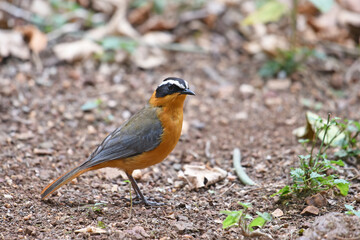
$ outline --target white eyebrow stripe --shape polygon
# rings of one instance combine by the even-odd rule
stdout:
[[[175,80],[167,80],[163,82],[157,87],[159,87],[163,85],[169,84],[173,84],[177,86],[182,89],[184,89],[188,88],[187,85],[188,86],[186,82],[185,81],[186,86],[183,85],[177,81]]]

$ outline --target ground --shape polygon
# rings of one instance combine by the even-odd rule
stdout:
[[[261,230],[277,239],[297,239],[302,231],[312,226],[316,216],[304,216],[299,213],[307,206],[303,199],[291,199],[286,202],[269,196],[290,182],[289,171],[298,164],[297,154],[306,154],[291,132],[296,128],[305,124],[305,112],[310,109],[302,103],[302,98],[322,103],[321,109],[316,112],[325,118],[329,111],[335,116],[358,120],[360,116],[360,86],[358,80],[351,82],[341,82],[337,91],[332,90],[332,79],[343,75],[354,60],[343,55],[344,69],[335,73],[319,70],[319,64],[313,64],[292,77],[289,86],[280,82],[280,87],[275,87],[256,75],[259,66],[258,61],[236,52],[225,52],[221,57],[203,54],[185,53],[169,54],[168,64],[153,70],[143,70],[125,65],[102,63],[92,60],[71,64],[44,65],[43,71],[37,73],[32,63],[10,59],[0,67],[0,144],[1,148],[0,155],[0,238],[5,239],[162,239],[242,239],[239,229],[222,230],[222,223],[226,216],[220,210],[239,210],[238,201],[253,203],[252,215],[257,211],[270,213],[280,208],[285,214],[269,223]],[[40,201],[40,192],[50,181],[84,161],[105,136],[143,106],[159,83],[169,75],[186,79],[196,94],[187,98],[184,111],[184,127],[182,136],[176,148],[165,161],[142,171],[138,183],[144,194],[154,200],[167,203],[162,207],[146,207],[142,205],[131,206],[123,197],[129,197],[129,187],[122,177],[114,177],[114,173],[100,170],[87,173],[60,189],[45,201]],[[208,187],[190,191],[186,184],[175,188],[179,172],[185,164],[203,164],[220,167],[228,172],[228,177]],[[329,203],[320,209],[319,216],[331,212],[345,213],[344,203],[352,203],[358,197],[360,186],[359,178],[353,179],[348,197],[344,197],[334,194],[328,197]],[[237,178],[232,165],[232,153],[234,148],[240,148],[243,157],[242,164],[251,178],[256,182],[257,186],[244,186]],[[87,101],[101,99],[101,105],[87,113],[80,109]],[[87,226],[103,227],[106,232],[99,234],[74,232]],[[349,166],[341,171],[344,178],[354,177],[356,173]],[[250,91],[244,91],[240,89],[245,83],[255,87]],[[357,237],[348,232],[338,237]]]

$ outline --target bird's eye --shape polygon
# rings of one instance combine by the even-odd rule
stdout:
[[[171,92],[175,92],[180,91],[180,88],[178,86],[174,85],[170,85],[169,87],[169,91]]]

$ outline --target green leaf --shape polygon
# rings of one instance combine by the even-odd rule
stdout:
[[[345,204],[345,206],[344,204],[345,208],[351,211],[355,210],[354,209],[354,207],[350,205]]]
[[[242,214],[242,211],[222,211],[220,212],[228,215],[224,221],[223,222],[223,229],[233,226],[237,224]]]
[[[269,0],[263,5],[258,9],[247,17],[246,18],[242,23],[245,25],[250,25],[258,23],[266,23],[274,21],[278,21],[285,13],[286,9],[285,5],[276,0]]]
[[[360,218],[360,211],[355,211],[353,206],[345,204],[345,208],[349,210],[349,211],[346,212],[346,214],[353,215],[355,215]]]
[[[263,218],[259,216],[260,217],[258,217],[251,221],[251,224],[250,222],[249,227],[250,231],[253,231],[253,227],[261,227],[259,228],[263,227],[266,222],[267,221]]]
[[[270,214],[266,212],[262,213],[260,212],[256,212],[259,216],[263,218],[268,222],[272,220],[271,214]]]
[[[108,36],[110,37],[105,37],[101,42],[102,47],[106,50],[118,50],[122,49],[127,51],[127,52],[131,53],[135,50],[138,45],[139,44],[135,41],[129,38],[112,36]]]
[[[251,208],[252,207],[251,203],[246,203],[238,202],[238,204],[239,204],[245,209]]]
[[[332,7],[334,4],[334,0],[309,0],[313,5],[323,13],[325,13],[329,11]]]
[[[101,221],[98,222],[98,227],[104,229],[106,228],[106,225]]]
[[[300,169],[301,168],[298,168],[291,170],[290,175],[294,178],[301,178],[303,177],[305,173],[304,170]]]
[[[269,60],[271,61],[267,61],[264,65],[262,65],[258,73],[261,77],[267,78],[274,77],[281,69],[281,63],[280,65],[277,61]]]
[[[344,158],[348,156],[348,152],[346,150],[342,149],[338,150],[340,151],[335,152],[335,156],[340,158]]]
[[[275,197],[273,196],[279,195],[283,196],[291,192],[290,186],[286,185],[285,187],[281,189],[277,192],[271,195],[269,196],[271,197]]]
[[[341,179],[337,179],[333,181],[335,182],[334,183],[336,187],[340,190],[341,195],[346,196],[347,196],[349,189],[350,183],[345,180]]]
[[[166,0],[154,0],[154,5],[153,7],[156,13],[158,14],[162,14],[164,12],[166,5]]]
[[[97,108],[102,102],[102,100],[100,99],[95,99],[97,100],[92,100],[88,101],[84,104],[81,106],[81,110],[84,111],[89,111]]]
[[[316,172],[311,172],[310,177],[310,179],[318,178],[322,178],[327,175],[324,174],[320,174]]]
[[[330,162],[333,164],[337,165],[342,167],[345,166],[344,162],[341,160],[336,160],[338,161],[331,160]]]

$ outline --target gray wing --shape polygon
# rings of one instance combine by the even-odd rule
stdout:
[[[159,119],[157,118],[156,109],[147,106],[136,114],[132,116],[129,120],[106,137],[104,140],[91,155],[87,161],[82,164],[82,166],[88,168],[107,161],[135,156],[145,152],[150,151],[157,147],[160,144],[163,131],[162,125]]]

